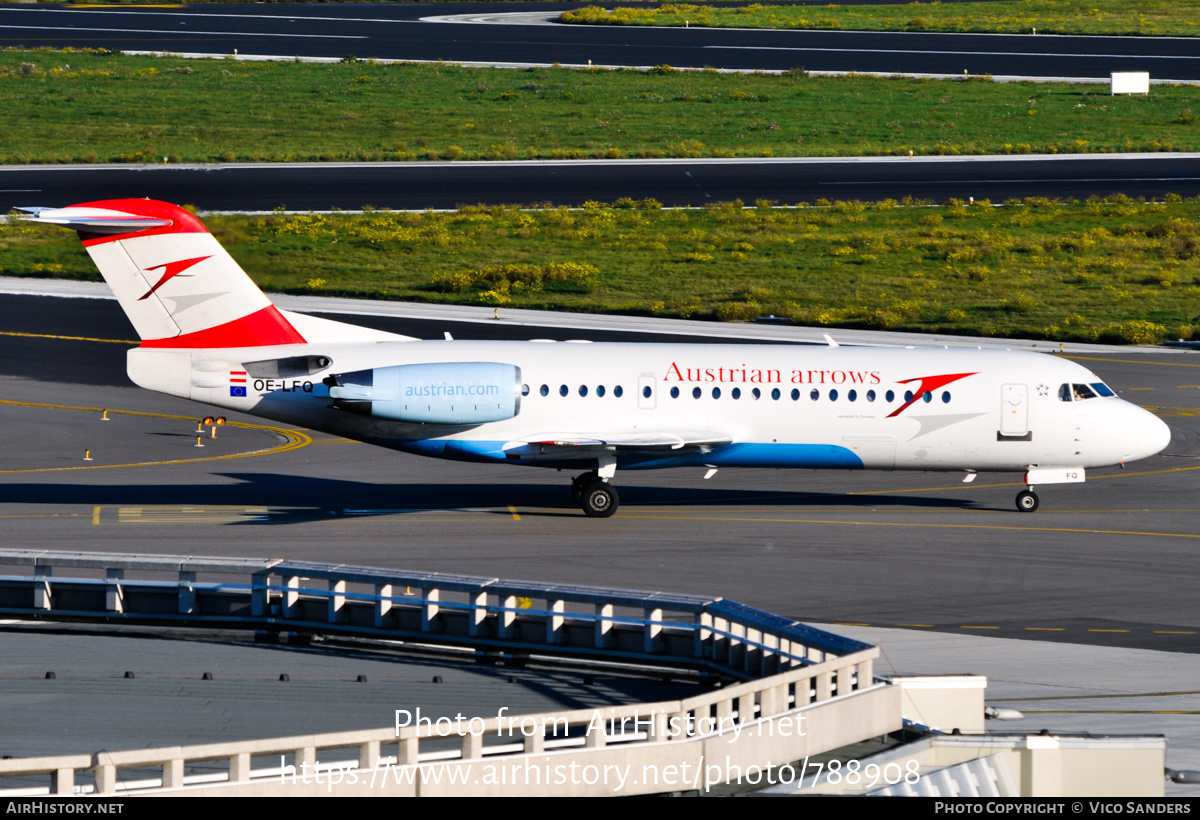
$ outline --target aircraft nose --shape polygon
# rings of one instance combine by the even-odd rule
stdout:
[[[1131,414],[1134,418],[1129,419],[1127,424],[1122,425],[1127,443],[1128,452],[1124,454],[1123,461],[1132,461],[1152,456],[1164,450],[1171,441],[1171,431],[1167,424],[1152,413],[1142,408],[1130,405]]]
[[[1169,445],[1171,438],[1171,432],[1169,426],[1159,418],[1147,412],[1150,418],[1146,425],[1147,429],[1142,435],[1142,443],[1145,450],[1145,456],[1153,455],[1163,451]]]

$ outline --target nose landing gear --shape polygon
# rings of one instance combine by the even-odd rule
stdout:
[[[1019,511],[1028,513],[1036,511],[1039,506],[1039,498],[1033,491],[1035,484],[1050,484],[1081,483],[1086,480],[1086,472],[1083,465],[1059,467],[1038,467],[1032,464],[1025,473],[1024,482],[1027,488],[1016,495],[1016,506]]]
[[[615,488],[605,480],[595,470],[573,478],[571,485],[572,496],[574,500],[589,517],[609,517],[615,513],[619,505],[619,497]]]
[[[1032,486],[1029,489],[1019,492],[1016,497],[1016,508],[1021,512],[1031,513],[1038,509],[1040,502],[1037,494],[1032,491]]]

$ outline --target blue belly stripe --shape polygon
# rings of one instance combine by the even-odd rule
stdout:
[[[661,453],[647,454],[625,453],[618,456],[618,469],[651,469],[690,466],[796,468],[863,469],[863,462],[859,456],[845,447],[830,444],[778,443],[734,443],[706,453],[697,452],[676,456],[665,456]],[[522,458],[518,461],[508,460],[502,448],[504,441],[426,440],[372,442],[418,455],[457,460],[485,462],[502,462],[532,466],[564,466],[561,459]],[[585,451],[580,453],[581,461],[595,458]]]

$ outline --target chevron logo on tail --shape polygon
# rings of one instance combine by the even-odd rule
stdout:
[[[165,269],[162,276],[138,301],[145,300],[169,280],[198,263],[210,258],[210,255],[172,262],[143,269],[147,273],[161,268]]]

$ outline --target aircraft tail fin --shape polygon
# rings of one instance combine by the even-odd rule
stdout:
[[[29,220],[74,229],[140,336],[143,347],[170,348],[234,348],[306,343],[305,339],[286,316],[276,308],[194,215],[175,205],[147,199],[120,199],[84,203],[63,208],[28,208]]]

